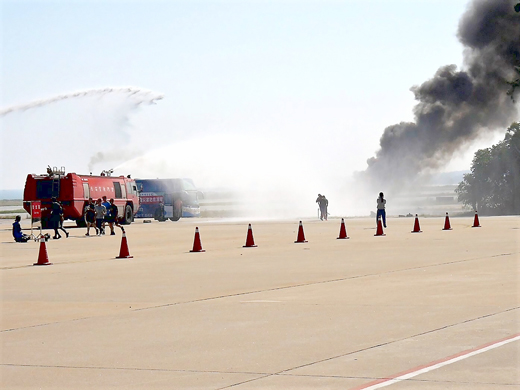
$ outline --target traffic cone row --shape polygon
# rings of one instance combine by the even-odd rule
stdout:
[[[53,265],[49,261],[45,239],[43,236],[40,240],[40,245],[38,259],[33,265]],[[120,253],[116,258],[120,259],[127,258],[134,258],[130,255],[126,235],[123,229]],[[196,227],[193,248],[190,252],[206,252],[202,247],[198,226]],[[247,233],[246,242],[243,247],[257,247],[254,240],[251,224],[249,224]],[[299,221],[299,225],[296,243],[304,243],[308,242],[305,238],[302,221]],[[349,239],[346,229],[344,218],[342,218],[341,220],[339,236],[336,239]],[[376,232],[375,236],[385,236],[381,220],[378,216]],[[416,214],[412,233],[421,233],[418,215]],[[452,230],[448,214],[447,211],[443,230]],[[474,223],[472,227],[481,227],[480,225],[477,211],[475,211]]]
[[[257,247],[254,242],[251,224],[249,224],[246,240],[246,244],[242,247]],[[299,221],[299,225],[297,237],[296,243],[304,243],[308,242],[305,237],[302,221]],[[195,234],[194,246],[192,252],[203,252],[200,240],[199,232],[197,226]],[[345,226],[344,217],[341,220],[339,236],[336,239],[349,239]],[[375,236],[387,236],[383,231],[381,217],[378,217],[376,232]],[[416,213],[412,233],[421,233],[418,215]],[[448,213],[446,213],[445,224],[443,230],[452,230],[449,219]],[[473,227],[480,227],[477,211],[475,214],[475,218]]]

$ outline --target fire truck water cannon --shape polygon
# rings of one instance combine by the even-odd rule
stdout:
[[[47,170],[47,174],[50,176],[64,176],[66,171],[64,166],[58,169],[57,167],[52,167],[52,169],[50,165],[48,165]]]
[[[101,176],[106,176],[110,177],[114,171],[114,169],[109,169],[111,170],[103,170],[100,175]]]

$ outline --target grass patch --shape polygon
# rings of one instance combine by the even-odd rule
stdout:
[[[22,208],[23,209],[7,210],[2,210],[0,211],[0,215],[3,214],[13,214],[26,213],[26,210]]]
[[[22,207],[23,205],[23,201],[21,200],[0,200],[0,206],[18,206]]]

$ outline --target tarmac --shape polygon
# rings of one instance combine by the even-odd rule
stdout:
[[[122,245],[121,231],[116,228],[116,236],[86,237],[84,228],[70,228],[70,237],[46,242],[50,266],[32,266],[37,262],[40,242],[13,243],[9,223],[0,224],[1,322],[0,385],[2,389],[319,389],[357,390],[383,388],[399,390],[420,389],[503,390],[520,389],[520,216],[480,218],[481,228],[472,228],[473,218],[450,218],[453,230],[443,231],[444,218],[421,218],[421,233],[412,233],[414,218],[389,218],[385,236],[375,236],[376,224],[372,218],[344,219],[349,239],[339,240],[340,219],[302,220],[307,243],[296,243],[299,220],[246,221],[242,220],[198,219],[148,223],[138,220],[125,228],[129,252],[134,258],[116,260]],[[245,248],[248,223],[251,223],[256,247]],[[192,253],[196,225],[204,252]]]

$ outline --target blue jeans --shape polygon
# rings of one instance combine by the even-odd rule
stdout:
[[[377,222],[379,217],[381,216],[383,225],[386,229],[386,213],[385,209],[378,209],[377,211],[376,220],[376,224]]]

